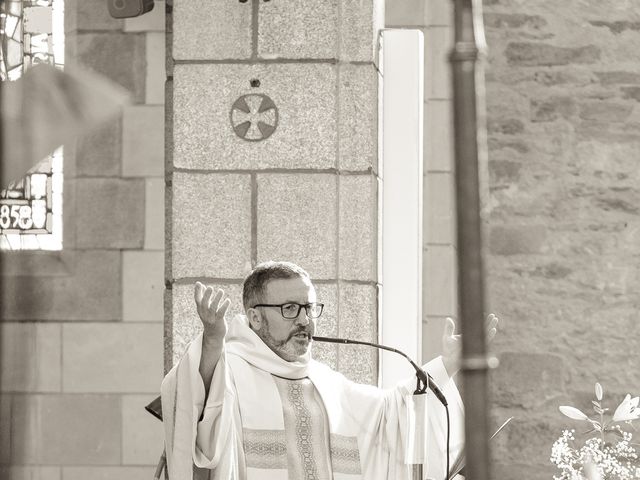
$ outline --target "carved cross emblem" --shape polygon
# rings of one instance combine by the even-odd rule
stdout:
[[[230,114],[231,124],[237,136],[247,141],[260,141],[265,139],[272,135],[277,128],[279,115],[277,107],[271,98],[263,94],[250,94],[239,97],[232,106]]]

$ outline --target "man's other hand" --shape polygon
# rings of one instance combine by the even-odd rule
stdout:
[[[444,365],[449,375],[452,376],[457,372],[459,368],[462,346],[461,335],[455,333],[456,325],[452,318],[447,317],[444,332],[442,339],[442,356]],[[496,336],[498,321],[498,317],[494,314],[489,314],[485,321],[485,327],[487,342],[490,342]]]
[[[204,327],[203,340],[205,342],[222,345],[224,339],[227,331],[227,326],[225,318],[225,314],[231,302],[229,298],[224,299],[224,292],[221,288],[214,294],[214,289],[206,286],[200,282],[196,282],[195,287],[195,300],[199,317]]]

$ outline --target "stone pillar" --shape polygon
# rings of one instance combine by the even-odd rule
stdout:
[[[319,333],[374,341],[377,337],[378,245],[378,200],[377,101],[378,77],[376,65],[378,29],[383,25],[383,3],[376,0],[319,2],[307,0],[211,0],[207,2],[174,1],[170,19],[174,37],[169,36],[167,121],[167,207],[166,330],[165,367],[170,368],[196,333],[199,325],[193,299],[194,280],[225,288],[232,298],[231,314],[241,312],[241,281],[256,263],[271,259],[293,261],[308,270],[327,309],[318,325]],[[314,345],[314,356],[356,380],[371,383],[377,382],[377,352],[362,348]]]

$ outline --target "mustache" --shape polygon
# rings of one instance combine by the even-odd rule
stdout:
[[[300,328],[295,331],[289,334],[289,335],[287,340],[291,339],[294,336],[301,333],[306,333],[311,339],[313,333],[310,328]]]

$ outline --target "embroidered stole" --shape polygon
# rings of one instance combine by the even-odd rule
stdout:
[[[238,394],[247,476],[247,480],[279,480],[283,479],[300,480],[353,480],[361,478],[361,469],[357,438],[330,432],[330,420],[322,398],[317,388],[309,378],[289,379],[279,377],[254,367],[236,355],[229,355],[229,362]]]

